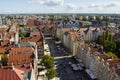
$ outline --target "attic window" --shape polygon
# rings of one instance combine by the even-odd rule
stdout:
[[[21,52],[18,52],[18,54],[21,54]]]
[[[23,52],[26,54],[27,54],[31,53],[28,51]]]

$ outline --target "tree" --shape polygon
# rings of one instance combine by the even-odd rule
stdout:
[[[117,52],[120,58],[120,39],[119,39],[115,41],[116,45],[116,52]]]
[[[105,32],[105,40],[108,40],[109,36],[109,31],[107,29]]]
[[[42,62],[47,69],[53,68],[54,66],[54,58],[48,55],[46,55],[42,57]]]
[[[53,21],[55,19],[53,17],[49,17],[48,20]]]
[[[47,69],[53,68],[54,66],[54,62],[51,60],[45,60],[44,65]]]
[[[104,44],[104,50],[107,52],[114,52],[116,48],[116,44],[114,42],[110,41],[105,41]]]
[[[7,64],[8,60],[7,55],[4,54],[1,58],[1,62],[2,66],[7,66]]]
[[[20,31],[19,36],[23,38],[24,37],[25,37],[27,33],[25,32],[21,32]]]
[[[99,36],[98,35],[97,42],[99,44],[104,44],[105,41],[112,41],[113,40],[113,36],[111,32],[107,30],[104,32],[103,33],[103,34]]]
[[[112,41],[113,37],[112,33],[111,32],[108,36],[108,40],[111,41]]]
[[[97,43],[99,44],[103,44],[104,42],[103,35],[99,35],[97,39]]]
[[[101,21],[100,16],[96,16],[96,20],[99,21]]]
[[[119,49],[120,47],[120,39],[119,39],[115,41],[116,45],[116,49]]]
[[[107,52],[106,54],[114,59],[119,59],[117,55],[116,54],[111,52]]]
[[[56,75],[56,70],[54,69],[48,69],[48,70],[46,74],[46,75],[48,79],[49,80],[55,77],[56,77],[57,73]]]

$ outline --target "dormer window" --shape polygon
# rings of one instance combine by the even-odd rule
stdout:
[[[31,53],[28,51],[23,52],[26,54],[27,54]]]
[[[21,52],[18,52],[18,54],[21,54]]]

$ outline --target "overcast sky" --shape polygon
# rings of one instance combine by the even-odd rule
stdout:
[[[120,13],[120,0],[0,0],[0,12],[1,14],[8,13],[6,14],[11,13]]]

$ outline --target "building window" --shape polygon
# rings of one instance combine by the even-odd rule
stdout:
[[[21,54],[21,52],[18,52],[18,54]]]
[[[26,54],[27,54],[31,53],[28,51],[23,52]]]

